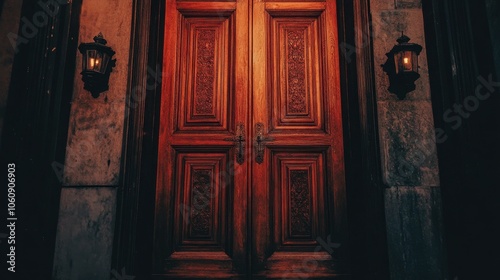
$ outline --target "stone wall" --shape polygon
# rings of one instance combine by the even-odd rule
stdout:
[[[82,5],[80,21],[79,43],[93,42],[93,38],[101,31],[110,46],[115,51],[116,65],[110,76],[109,90],[94,99],[89,92],[83,89],[80,72],[82,60],[81,53],[77,53],[77,69],[75,76],[63,180],[64,187],[61,193],[61,201],[57,234],[54,267],[54,279],[75,279],[110,279],[112,270],[111,266],[117,187],[119,183],[124,124],[128,78],[132,11],[132,0],[109,1],[85,0]]]
[[[435,133],[431,102],[422,10],[420,0],[398,0],[394,1],[378,0],[370,0],[371,7],[376,88],[382,172],[383,180],[386,186],[385,203],[388,245],[391,279],[437,279],[445,279],[443,252],[441,202],[438,163],[437,157]],[[403,33],[411,38],[411,42],[421,44],[424,48],[419,57],[419,72],[421,76],[416,82],[416,90],[409,93],[403,101],[387,90],[389,83],[388,77],[380,65],[384,64],[387,58],[386,54],[397,44],[396,40]]]
[[[64,188],[61,193],[60,211],[57,231],[58,233],[55,251],[53,279],[61,280],[110,279],[114,223],[115,219],[115,208],[116,192],[114,188]]]

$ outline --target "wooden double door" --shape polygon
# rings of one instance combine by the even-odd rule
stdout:
[[[257,279],[261,278],[296,279],[326,279],[349,278],[343,143],[340,93],[336,6],[334,1],[295,1],[229,0],[220,2],[167,0],[161,105],[154,236],[153,275],[155,279],[206,278]]]

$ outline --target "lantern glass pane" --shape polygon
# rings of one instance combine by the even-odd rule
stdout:
[[[105,73],[109,62],[109,55],[107,53],[103,53],[102,61],[101,66],[100,72],[103,74]]]
[[[399,52],[394,54],[395,71],[396,75],[402,71],[402,67],[401,58],[402,57],[401,52]]]
[[[401,71],[402,67],[401,58],[402,57],[401,52],[398,52],[394,54],[395,71],[395,74],[397,74]]]
[[[94,67],[94,71],[97,72],[101,73],[102,71],[101,72],[102,66],[102,53],[97,51],[96,54],[95,64]]]
[[[88,50],[86,51],[87,55],[86,60],[85,66],[86,64],[86,69],[84,70],[94,71],[95,66],[96,64],[96,60],[97,52],[94,50]]]
[[[400,73],[401,72],[409,72],[414,71],[414,67],[415,57],[413,52],[411,51],[400,51],[402,52],[395,53],[394,57],[396,74]]]
[[[412,52],[412,64],[413,64],[412,68],[414,72],[418,73],[418,55],[414,52]]]
[[[403,55],[402,59],[403,71],[406,72],[413,71],[413,55],[412,57],[413,52],[409,51],[405,51],[401,54]]]
[[[91,71],[93,67],[92,64],[95,59],[95,51],[89,50],[88,50],[85,52],[83,64],[85,69],[83,70],[89,70]]]
[[[86,71],[87,69],[86,61],[85,54],[82,58],[82,67],[83,71]]]
[[[89,52],[83,52],[82,55],[83,53],[82,58],[82,65],[83,71],[86,71],[88,69],[87,64],[87,59],[88,55],[86,54]]]

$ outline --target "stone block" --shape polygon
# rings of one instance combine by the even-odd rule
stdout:
[[[388,186],[439,186],[439,170],[436,149],[434,126],[431,104],[427,101],[388,101],[386,102],[378,102],[379,122],[379,131],[383,178],[384,183]]]
[[[116,188],[63,188],[61,194],[61,200],[56,242],[54,264],[53,279],[58,280],[109,280],[111,273],[111,263],[116,205]]]
[[[385,189],[385,206],[387,230],[388,250],[391,279],[420,280],[440,280],[447,279],[444,267],[444,243],[442,237],[443,231],[441,211],[441,199],[440,188],[430,187],[398,187]]]
[[[396,0],[395,3],[396,9],[421,9],[422,5],[421,0]]]
[[[73,106],[70,119],[70,130],[68,134],[67,149],[66,158],[64,166],[64,186],[94,185],[115,186],[119,184],[120,166],[122,149],[124,114],[124,104],[120,103],[110,103],[99,106],[89,103],[78,103]]]
[[[380,0],[370,0],[370,10],[373,12],[384,10],[390,10],[395,9],[395,3],[394,1]]]

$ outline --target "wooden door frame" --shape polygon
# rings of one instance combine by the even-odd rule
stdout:
[[[340,52],[342,98],[348,211],[353,279],[388,279],[388,268],[383,193],[383,186],[381,182],[378,149],[377,122],[372,49],[371,45],[369,11],[369,0],[337,0],[339,39],[346,52]],[[163,52],[163,29],[165,21],[165,0],[134,0],[132,24],[130,65],[122,163],[122,174],[118,197],[113,256],[113,268],[126,268],[128,275],[134,275],[139,279],[146,277],[151,269],[152,246],[153,226],[155,198],[156,170],[159,123],[159,104],[161,93],[161,64]],[[351,54],[352,46],[359,46]]]

